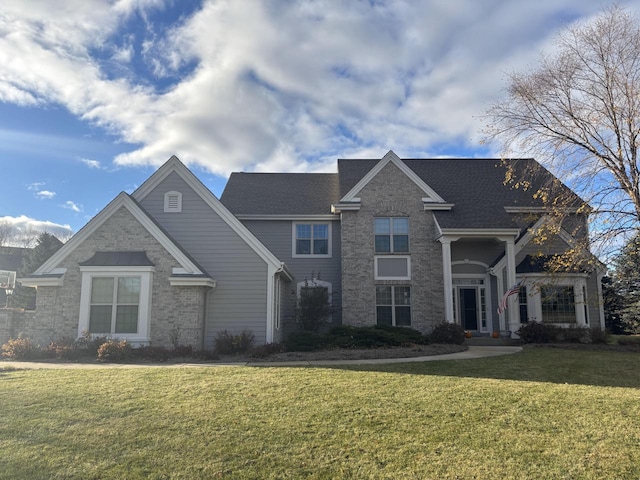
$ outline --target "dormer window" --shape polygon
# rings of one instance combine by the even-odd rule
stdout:
[[[182,193],[175,191],[171,191],[164,194],[164,213],[178,213],[182,211]]]

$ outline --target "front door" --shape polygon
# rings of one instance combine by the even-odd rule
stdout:
[[[478,330],[477,288],[459,288],[460,308],[461,326],[466,330]]]

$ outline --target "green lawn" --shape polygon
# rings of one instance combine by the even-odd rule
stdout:
[[[232,479],[292,478],[461,479],[525,478],[529,479],[640,478],[640,353],[594,352],[538,348],[510,356],[473,360],[342,368],[203,367],[199,368],[122,368],[91,370],[0,371],[0,478],[15,479],[227,478]]]

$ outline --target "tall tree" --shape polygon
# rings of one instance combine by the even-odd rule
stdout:
[[[558,177],[582,197],[586,203],[577,210],[584,213],[591,205],[592,239],[600,245],[602,254],[611,254],[620,246],[617,235],[632,232],[640,225],[640,171],[638,165],[638,151],[640,144],[640,24],[635,16],[616,5],[605,10],[593,20],[568,27],[559,34],[554,50],[541,56],[539,64],[532,71],[509,74],[506,96],[491,106],[486,115],[485,141],[501,143],[505,156],[532,156],[541,161]],[[565,216],[576,212],[575,205],[568,209],[558,184],[549,184],[531,193],[545,202],[557,225],[563,221]],[[506,182],[526,189],[530,184],[526,179],[511,177]]]
[[[626,333],[640,333],[640,230],[626,243],[614,261],[615,268],[613,278],[613,288],[619,297],[616,313],[620,316],[621,324]]]

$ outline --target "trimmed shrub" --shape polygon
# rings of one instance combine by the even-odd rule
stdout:
[[[609,344],[609,333],[605,330],[596,327],[590,328],[590,336],[593,344]]]
[[[562,328],[558,328],[556,335],[554,340],[558,342],[576,343],[587,344],[592,343],[591,334],[591,329],[585,326],[574,325],[570,325],[569,327]]]
[[[99,348],[103,344],[108,340],[106,336],[94,336],[86,330],[82,332],[81,337],[76,341],[76,345],[78,349],[84,351],[88,356],[95,357],[97,356]]]
[[[548,343],[554,341],[557,337],[559,328],[557,326],[534,321],[530,321],[522,325],[516,333],[519,336],[523,343]]]
[[[455,323],[443,322],[435,326],[431,333],[429,335],[429,343],[442,344],[453,344],[460,345],[464,343],[465,339],[465,331],[461,326]]]
[[[172,352],[174,357],[188,357],[193,356],[194,350],[192,346],[190,345],[177,345],[179,346],[175,346],[173,352]]]
[[[280,343],[271,343],[252,348],[250,352],[249,351],[249,356],[253,358],[265,358],[271,355],[285,352],[286,350],[285,346]]]
[[[285,341],[285,346],[288,351],[317,351],[326,348],[331,345],[331,344],[327,336],[319,333],[304,331],[297,331],[290,334]]]
[[[9,339],[6,343],[1,346],[2,357],[14,360],[29,360],[37,358],[41,353],[39,346],[34,343],[29,337],[20,337],[16,339]]]
[[[215,361],[220,359],[220,358],[214,351],[208,350],[196,350],[192,352],[192,357],[197,360],[206,361]]]
[[[160,346],[156,346],[146,345],[137,348],[133,350],[132,354],[138,358],[148,360],[154,362],[166,362],[171,356],[171,351],[165,347]]]
[[[239,335],[233,335],[225,330],[218,333],[214,339],[215,351],[219,354],[226,355],[230,354],[243,353],[249,350],[253,344],[255,336],[251,331],[247,330],[242,331]]]
[[[406,327],[398,327],[377,325],[364,327],[340,326],[335,327],[330,330],[328,338],[329,342],[336,347],[345,348],[374,348],[398,346],[409,346],[427,343],[427,339],[419,331]]]
[[[429,341],[428,337],[413,328],[400,326],[376,325],[374,329],[382,330],[390,333],[400,342],[401,346],[409,346],[419,344],[427,344]]]
[[[133,355],[131,345],[125,340],[108,340],[98,348],[97,357],[98,361],[105,362],[122,362],[131,359]]]
[[[72,338],[66,337],[59,340],[53,341],[47,346],[46,351],[58,359],[68,361],[77,360],[86,354],[86,352],[78,348],[78,342]]]

